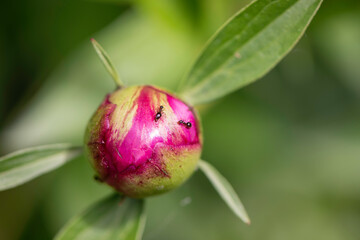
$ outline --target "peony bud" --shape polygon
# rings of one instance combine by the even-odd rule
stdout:
[[[134,198],[141,198],[166,192],[180,185],[194,172],[202,150],[202,143],[201,126],[194,109],[166,91],[150,86],[133,86],[119,89],[108,95],[93,116],[88,124],[85,137],[86,148],[92,165],[98,175],[99,180],[107,183],[119,192]]]

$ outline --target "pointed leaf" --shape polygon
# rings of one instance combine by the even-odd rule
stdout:
[[[188,76],[181,89],[181,95],[187,101],[193,104],[198,104],[207,102],[216,99],[236,90],[262,77],[278,63],[294,46],[303,34],[321,4],[322,0],[257,0],[239,12],[224,25],[212,39],[198,59]]]
[[[122,87],[124,85],[120,78],[116,69],[112,63],[112,62],[109,56],[102,47],[96,40],[92,38],[91,41],[95,50],[102,62],[106,69],[112,77],[118,87]]]
[[[117,194],[114,194],[109,197],[97,203],[82,214],[73,218],[58,234],[55,238],[57,240],[111,240],[115,239],[120,240],[141,240],[145,223],[144,204],[144,200],[138,199],[125,198]]]
[[[61,166],[70,160],[78,156],[82,153],[82,147],[76,147],[69,144],[55,144],[53,145],[48,145],[23,149],[7,155],[0,158],[0,190],[4,190],[15,187],[26,182],[31,180],[36,177],[53,170]]]
[[[199,162],[199,166],[200,168],[210,181],[221,197],[235,214],[243,221],[248,224],[250,224],[250,220],[246,211],[244,207],[236,193],[228,181],[211,165],[205,161],[201,160]]]

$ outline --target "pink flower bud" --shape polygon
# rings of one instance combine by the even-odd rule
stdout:
[[[105,182],[121,193],[134,198],[141,198],[166,192],[180,185],[192,174],[196,167],[202,150],[202,141],[201,126],[194,109],[166,91],[150,86],[135,86],[119,89],[108,95],[93,116],[88,124],[85,137],[86,148],[92,165],[96,171],[100,180]]]

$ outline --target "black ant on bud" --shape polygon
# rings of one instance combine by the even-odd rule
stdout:
[[[160,106],[158,111],[155,116],[155,122],[156,122],[161,118],[163,109],[165,107],[161,106]]]
[[[187,128],[191,128],[192,125],[191,122],[186,122],[182,120],[181,120],[177,122],[179,123],[177,124],[180,124],[186,126]]]

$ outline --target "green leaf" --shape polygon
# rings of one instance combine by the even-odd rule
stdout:
[[[194,104],[204,103],[218,98],[230,93],[262,77],[278,63],[294,46],[303,34],[305,30],[314,16],[321,4],[323,0],[258,0],[249,5],[238,13],[225,24],[212,39],[207,46],[196,62],[182,86],[180,95],[188,102]]]
[[[95,50],[102,62],[105,67],[109,73],[112,77],[118,87],[120,87],[124,86],[124,85],[119,76],[116,69],[112,63],[111,59],[110,58],[103,48],[101,46],[96,40],[92,38],[91,41]]]
[[[250,224],[250,220],[246,211],[244,207],[236,193],[228,181],[211,165],[205,161],[201,160],[199,162],[199,167],[207,177],[210,181],[221,197],[235,214],[243,221],[248,224]]]
[[[55,144],[53,145],[48,145],[24,149],[7,155],[0,158],[0,191],[15,187],[31,180],[38,176],[53,170],[61,166],[70,160],[78,156],[82,153],[82,147],[77,147],[67,144]]]
[[[130,4],[134,2],[133,0],[88,0],[86,1],[95,2],[103,3],[107,4],[108,3],[117,4],[121,5],[119,4]]]
[[[73,218],[58,234],[55,238],[57,240],[111,240],[115,239],[120,240],[141,240],[145,224],[144,204],[144,200],[140,199],[134,199],[123,197],[117,194],[114,194],[109,197],[97,203],[82,214]]]

